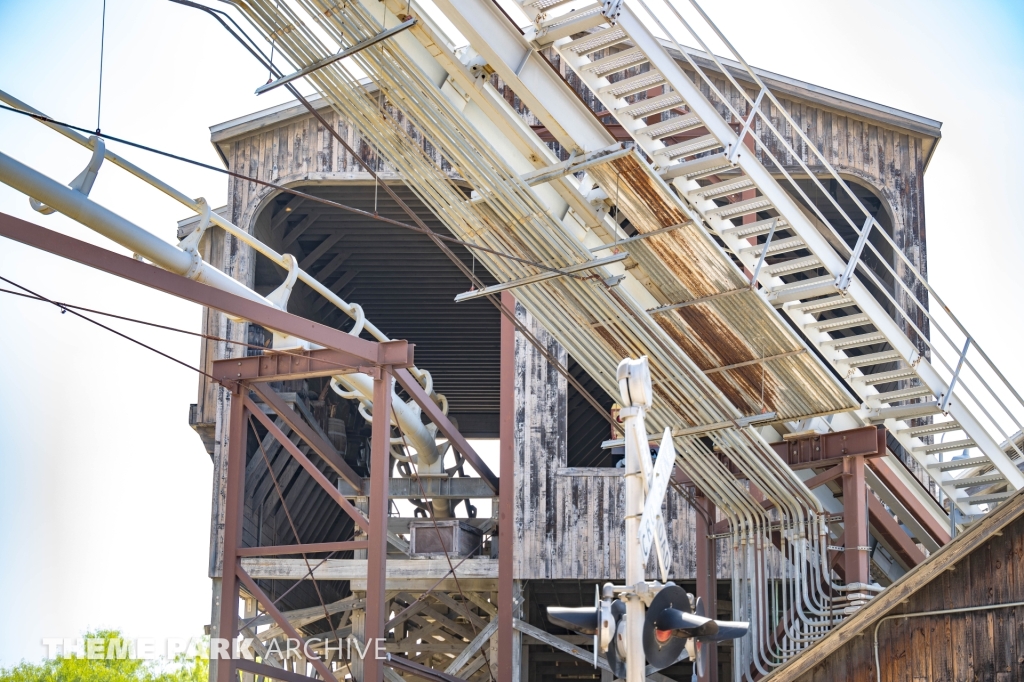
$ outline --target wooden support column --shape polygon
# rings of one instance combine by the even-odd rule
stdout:
[[[864,455],[843,457],[843,490],[845,548],[844,552],[845,578],[847,583],[870,583],[868,537],[867,496],[864,469],[866,464]]]
[[[392,375],[390,366],[382,366],[374,380],[370,472],[369,516],[370,528],[368,554],[364,644],[367,650],[363,663],[363,680],[375,682],[383,678],[383,661],[376,658],[376,639],[384,640],[386,623],[385,600],[388,506],[389,502],[388,490],[391,426]]]
[[[717,562],[716,541],[708,536],[713,534],[716,515],[716,507],[712,501],[697,491],[696,500],[700,506],[696,514],[696,562],[697,566],[696,583],[697,596],[702,600],[705,608],[705,615],[710,618],[717,618],[717,583],[716,568]],[[704,643],[708,650],[706,654],[706,667],[703,675],[698,678],[700,682],[718,682],[718,651],[715,643]]]
[[[513,568],[514,536],[514,468],[515,364],[515,328],[510,320],[502,315],[500,337],[500,441],[498,551],[498,664],[498,682],[515,682],[512,662],[514,637],[513,616],[514,583]],[[502,292],[502,306],[511,313],[515,315],[515,301],[511,292]]]
[[[220,590],[220,609],[218,626],[214,636],[222,640],[233,641],[236,633],[238,618],[238,572],[240,568],[237,550],[240,546],[244,509],[244,481],[247,431],[246,414],[243,397],[248,390],[248,386],[240,385],[230,398],[225,510],[225,523],[223,537],[223,566]],[[234,673],[234,662],[230,657],[230,649],[214,662],[216,679],[225,682],[232,680]]]

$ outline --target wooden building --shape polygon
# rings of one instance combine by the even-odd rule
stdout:
[[[455,582],[444,559],[415,557],[405,538],[423,513],[397,506],[388,528],[397,536],[388,559],[389,613],[399,613],[439,579],[444,584],[414,614],[398,625],[387,649],[470,679],[488,679],[487,666],[497,665],[494,638],[481,637],[496,613],[496,533],[515,533],[513,562],[521,627],[514,664],[522,680],[612,679],[585,661],[591,655],[577,647],[590,641],[548,625],[542,607],[591,604],[596,584],[623,579],[623,477],[613,450],[601,448],[612,434],[608,421],[614,402],[521,304],[514,313],[589,396],[570,384],[520,332],[514,337],[514,392],[515,520],[512,528],[498,527],[496,497],[471,479],[452,474],[464,497],[452,493],[457,515],[482,534],[480,556],[466,560]],[[467,438],[498,439],[500,414],[501,316],[486,301],[453,302],[468,286],[461,272],[422,233],[372,219],[374,214],[403,222],[405,214],[313,116],[297,104],[286,104],[212,127],[212,141],[230,170],[364,211],[355,213],[252,182],[231,179],[226,205],[217,212],[280,252],[293,254],[299,264],[344,300],[358,302],[373,323],[391,337],[416,343],[416,364],[431,371],[437,393],[445,395],[449,416]],[[793,114],[920,270],[926,267],[923,175],[939,137],[940,123],[782,76],[764,74]],[[278,444],[260,432],[261,441],[250,446],[246,484],[244,545],[252,546],[339,541],[354,537],[352,523],[320,489],[301,478]],[[316,572],[322,594],[304,577],[308,570],[300,559],[244,559],[244,565],[306,633],[359,634],[361,625],[359,591],[366,588],[359,550],[329,559]],[[279,394],[359,472],[366,470],[370,428],[355,401],[342,399],[323,379],[281,384]],[[215,461],[210,572],[216,586],[220,573],[224,494],[222,454],[225,390],[204,377],[189,418]],[[674,549],[671,578],[694,591],[698,581],[698,516],[685,486],[670,490],[664,511]],[[219,230],[211,230],[203,245],[205,258],[263,295],[280,285],[285,273]],[[223,340],[204,342],[201,362],[256,354],[270,342],[265,330],[208,310],[202,330]],[[321,99],[311,100],[323,117],[434,231],[446,234],[446,228],[358,134]],[[292,292],[289,311],[346,330],[350,321],[301,284]],[[874,571],[886,583],[913,566],[881,540]],[[730,562],[724,545],[716,568],[719,615],[730,617]],[[891,624],[883,642],[884,655],[899,655],[904,627]],[[466,249],[451,245],[461,262],[491,284],[495,281]],[[774,442],[808,425],[777,422],[762,432]],[[691,664],[682,662],[651,679],[690,679]],[[728,644],[723,644],[718,672],[723,680],[732,678]],[[461,181],[424,139],[417,138],[457,185]],[[921,609],[942,602],[941,593],[921,592]],[[949,589],[966,568],[940,576]],[[1014,541],[1008,531],[997,546],[1008,549]],[[860,638],[857,656],[863,656],[870,639]],[[329,601],[330,624],[317,605]],[[829,197],[811,195],[824,211]],[[195,219],[181,223],[180,234],[189,232]],[[1008,599],[1017,587],[1000,585]],[[348,491],[357,502],[366,503],[358,491]],[[539,123],[519,107],[528,124]],[[829,499],[842,497],[833,484]],[[295,515],[285,514],[281,496]],[[950,627],[948,617],[934,627]],[[423,498],[411,490],[406,499]]]

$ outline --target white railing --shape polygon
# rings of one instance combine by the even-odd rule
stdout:
[[[755,70],[744,59],[695,0],[688,0],[693,10],[689,21],[673,0],[632,0],[647,13],[651,26],[656,26],[687,63],[711,94],[711,102],[727,122],[742,123],[739,148],[748,131],[763,164],[780,175],[833,235],[832,244],[842,244],[848,252],[842,255],[860,279],[871,284],[896,322],[919,349],[920,357],[909,359],[913,364],[926,359],[945,378],[948,389],[935,397],[944,407],[952,393],[975,415],[984,415],[984,427],[1018,458],[1024,454],[1011,438],[1024,428],[1024,400],[901,248],[871,214],[838,172]],[[838,230],[801,187],[793,173],[804,175],[827,199],[857,237],[859,246],[877,257],[884,278],[892,277],[891,286],[861,259],[861,251],[847,243]],[[834,182],[862,215],[853,218],[824,185],[821,176]],[[723,61],[694,26],[700,22],[732,58]],[[727,97],[697,59],[714,66],[715,72],[732,85]],[[863,232],[872,229],[893,250],[893,259],[887,258]],[[772,148],[783,150],[799,169],[791,172]],[[700,49],[682,46],[677,35],[688,35],[699,44]],[[762,106],[770,101],[778,117],[776,121]],[[739,82],[738,77],[751,83],[746,87]],[[744,112],[733,105],[737,98]],[[782,132],[781,127],[792,135],[792,139]]]

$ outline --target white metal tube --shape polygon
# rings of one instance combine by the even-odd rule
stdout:
[[[0,181],[51,207],[149,260],[161,268],[183,276],[194,268],[193,256],[170,244],[76,191],[50,178],[5,154],[0,153]],[[200,261],[192,279],[264,304],[271,305],[266,299],[224,273]]]

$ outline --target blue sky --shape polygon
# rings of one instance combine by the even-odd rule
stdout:
[[[188,405],[196,400],[195,374],[42,304],[0,295],[0,584],[5,586],[5,617],[0,620],[0,666],[43,656],[42,637],[72,637],[91,627],[117,626],[134,636],[191,636],[209,622],[209,586],[206,574],[211,464],[186,418]],[[989,354],[1019,387],[1024,381],[1018,346],[1024,334],[1019,271],[1024,249],[1017,202],[1024,176],[1016,155],[1024,145],[1019,116],[1024,109],[1024,3],[875,0],[853,3],[788,0],[707,0],[703,5],[750,64],[943,121],[943,136],[925,181],[930,278]],[[164,0],[109,0],[102,127],[105,131],[217,165],[207,126],[284,101],[280,92],[256,98],[251,91],[267,77],[209,18]],[[57,118],[95,127],[101,0],[0,2],[0,87]],[[199,308],[7,241],[0,241],[0,275],[57,299],[198,331]],[[88,161],[85,151],[33,122],[0,111],[0,150],[60,180],[71,180]],[[93,198],[172,242],[176,220],[187,216],[180,206],[115,169],[105,167],[93,191]],[[223,176],[110,145],[189,194],[222,205],[227,188]],[[27,198],[0,185],[0,210],[115,250],[121,250],[60,215],[42,216],[29,210]],[[117,325],[176,357],[195,362],[199,347],[193,338]]]

